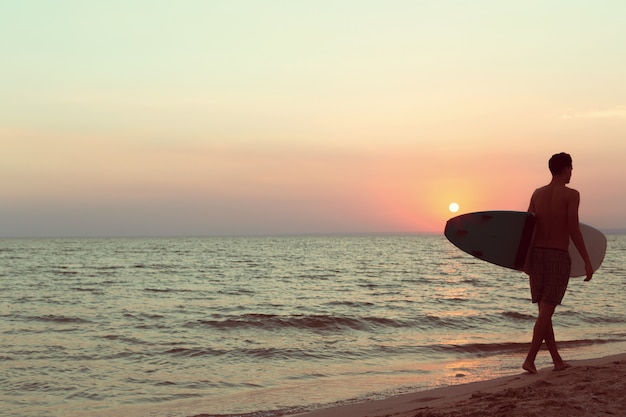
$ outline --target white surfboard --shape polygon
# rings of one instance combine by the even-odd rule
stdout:
[[[534,216],[527,212],[505,211],[486,211],[460,215],[451,219],[447,222],[444,234],[455,246],[479,259],[505,267],[513,269],[522,270],[530,243],[534,226]],[[594,271],[599,268],[604,258],[607,246],[606,237],[598,230],[588,225],[580,223],[580,227]],[[578,251],[570,240],[569,251],[572,262],[570,273],[571,277],[586,276],[584,263]]]
[[[598,230],[586,224],[580,223],[580,227],[584,242],[593,267],[594,271],[598,269],[603,261],[606,252],[607,242],[606,236]],[[568,248],[571,260],[571,264],[570,277],[586,276],[586,272],[584,262],[583,260],[571,239]]]

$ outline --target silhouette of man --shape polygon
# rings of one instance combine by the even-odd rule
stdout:
[[[578,211],[580,200],[579,192],[566,186],[570,181],[573,168],[571,156],[565,153],[560,153],[552,156],[548,164],[553,178],[549,184],[537,189],[532,195],[528,211],[535,213],[536,225],[528,261],[525,269],[529,276],[532,302],[537,303],[539,312],[533,331],[533,336],[528,354],[522,368],[530,373],[538,373],[534,363],[544,339],[552,358],[555,372],[570,367],[561,357],[557,348],[552,323],[552,316],[557,306],[561,303],[568,284],[571,262],[568,252],[570,237],[585,263],[586,281],[592,280],[593,271],[580,229]]]

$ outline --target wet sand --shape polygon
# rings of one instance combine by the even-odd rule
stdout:
[[[387,399],[326,409],[298,415],[298,417],[479,417],[487,416],[501,417],[527,417],[538,416],[565,417],[626,416],[626,353],[603,358],[570,362],[571,368],[556,372],[552,368],[540,369],[537,374],[524,373],[520,368],[520,374],[491,380],[441,388],[429,391],[407,394]]]

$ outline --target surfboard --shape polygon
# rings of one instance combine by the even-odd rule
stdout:
[[[444,234],[451,243],[463,251],[481,260],[511,269],[522,270],[531,241],[535,223],[535,218],[533,214],[528,212],[508,211],[484,211],[459,215],[447,221]],[[606,253],[607,241],[603,233],[588,225],[581,223],[580,227],[594,271],[600,267]],[[570,238],[569,253],[572,260],[570,277],[586,276],[586,272],[582,258]]]

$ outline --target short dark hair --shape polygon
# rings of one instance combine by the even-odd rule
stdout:
[[[566,153],[562,152],[552,156],[549,161],[549,166],[550,172],[554,175],[560,174],[563,170],[568,167],[572,167],[572,159],[570,155]]]

